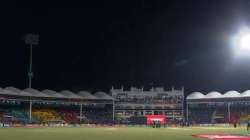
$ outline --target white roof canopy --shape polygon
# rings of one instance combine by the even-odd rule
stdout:
[[[13,87],[7,87],[3,90],[9,91],[16,94],[18,96],[31,96],[33,95],[29,93],[20,89]]]
[[[229,91],[223,94],[220,93],[215,91],[209,92],[208,94],[204,94],[200,92],[194,92],[190,94],[186,97],[187,100],[192,99],[208,99],[223,98],[237,98],[250,97],[250,90],[247,90],[242,93],[240,93],[236,91],[232,91],[234,90],[230,91]]]
[[[47,89],[45,90],[44,90],[41,92],[47,95],[52,96],[56,98],[67,98],[65,96],[57,92],[52,90]]]
[[[250,90],[247,90],[245,91],[240,95],[243,97],[250,97]]]
[[[113,100],[113,97],[112,97],[104,92],[96,92],[94,95],[100,99]]]
[[[97,97],[96,97],[90,93],[86,91],[80,91],[79,93],[78,91],[78,95],[85,99],[97,99]]]
[[[59,93],[69,98],[76,99],[82,99],[82,97],[68,90],[64,90]]]
[[[240,97],[241,96],[239,92],[235,91],[230,91],[226,92],[223,96],[224,98],[229,97],[229,98],[232,97]]]
[[[214,91],[211,92],[209,92],[206,96],[205,94],[205,98],[221,98],[222,96],[222,94],[218,92]]]
[[[38,97],[52,97],[52,96],[47,95],[35,89],[29,88],[24,89],[23,91],[27,92],[33,96]]]
[[[191,94],[187,96],[187,99],[198,99],[203,98],[206,96],[200,92],[195,92],[191,93]]]
[[[93,100],[102,100],[100,99],[107,100],[113,100],[113,98],[109,95],[104,92],[96,92],[94,95],[87,91],[81,91],[76,94],[68,90],[64,90],[60,92],[58,92],[48,89],[42,90],[44,91],[39,91],[35,89],[31,88],[28,88],[24,89],[24,90],[9,86],[10,87],[2,88],[0,86],[0,95],[15,96],[35,97],[48,98],[53,98],[70,99],[74,99]]]

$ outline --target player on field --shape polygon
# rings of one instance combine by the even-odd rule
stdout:
[[[250,123],[250,119],[248,119],[247,126],[247,131],[249,131]]]

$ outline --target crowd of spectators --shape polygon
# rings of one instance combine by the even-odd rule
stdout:
[[[80,118],[80,112],[79,107],[72,107],[68,108],[60,107],[37,107],[32,110],[32,122],[29,121],[29,111],[24,109],[20,109],[19,107],[7,106],[9,107],[1,107],[0,112],[0,123],[13,124],[11,123],[20,124],[26,124],[30,123],[43,124],[47,124],[51,122],[60,122],[70,124],[85,124],[83,123],[90,124],[113,124],[112,111],[110,108],[102,107],[104,108],[93,108],[95,107],[89,108],[83,108],[82,113],[82,118]]]
[[[192,124],[207,124],[226,123],[232,123],[230,124],[246,122],[249,118],[250,120],[250,108],[246,106],[231,106],[229,111],[227,106],[204,106],[197,106],[197,107],[189,109],[189,123]]]

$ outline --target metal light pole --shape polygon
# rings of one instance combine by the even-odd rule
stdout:
[[[33,34],[27,34],[24,39],[25,39],[25,43],[29,45],[30,47],[30,54],[29,67],[28,76],[29,80],[28,87],[31,88],[32,86],[32,79],[34,75],[32,70],[33,56],[33,45],[38,45],[39,41],[39,35]]]
[[[32,79],[34,75],[32,70],[33,56],[33,45],[38,45],[39,41],[39,35],[33,34],[27,34],[24,39],[26,44],[28,44],[30,47],[30,51],[29,66],[28,76],[29,80],[28,87],[31,88],[32,86]],[[29,103],[29,120],[31,124],[32,121],[32,100],[30,100]]]
[[[80,107],[80,112],[79,110],[80,114],[80,123],[82,123],[82,117],[83,119],[82,112],[82,108],[83,106],[81,102]]]
[[[32,68],[33,54],[33,49],[32,51],[33,47],[31,43],[30,46],[30,54],[29,67],[28,75],[29,79],[29,84],[28,82],[29,86],[27,87],[31,88],[32,87],[32,83],[33,73]]]
[[[188,105],[190,104],[186,103],[186,122],[189,123],[189,111],[188,108],[189,110]]]

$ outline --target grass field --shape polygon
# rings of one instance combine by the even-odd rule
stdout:
[[[133,127],[129,128],[0,128],[0,140],[200,140],[191,136],[193,134],[216,134],[220,133],[225,134],[247,134],[245,128],[221,128],[211,127],[205,128],[207,127],[198,128],[200,127],[186,128],[148,128]]]

